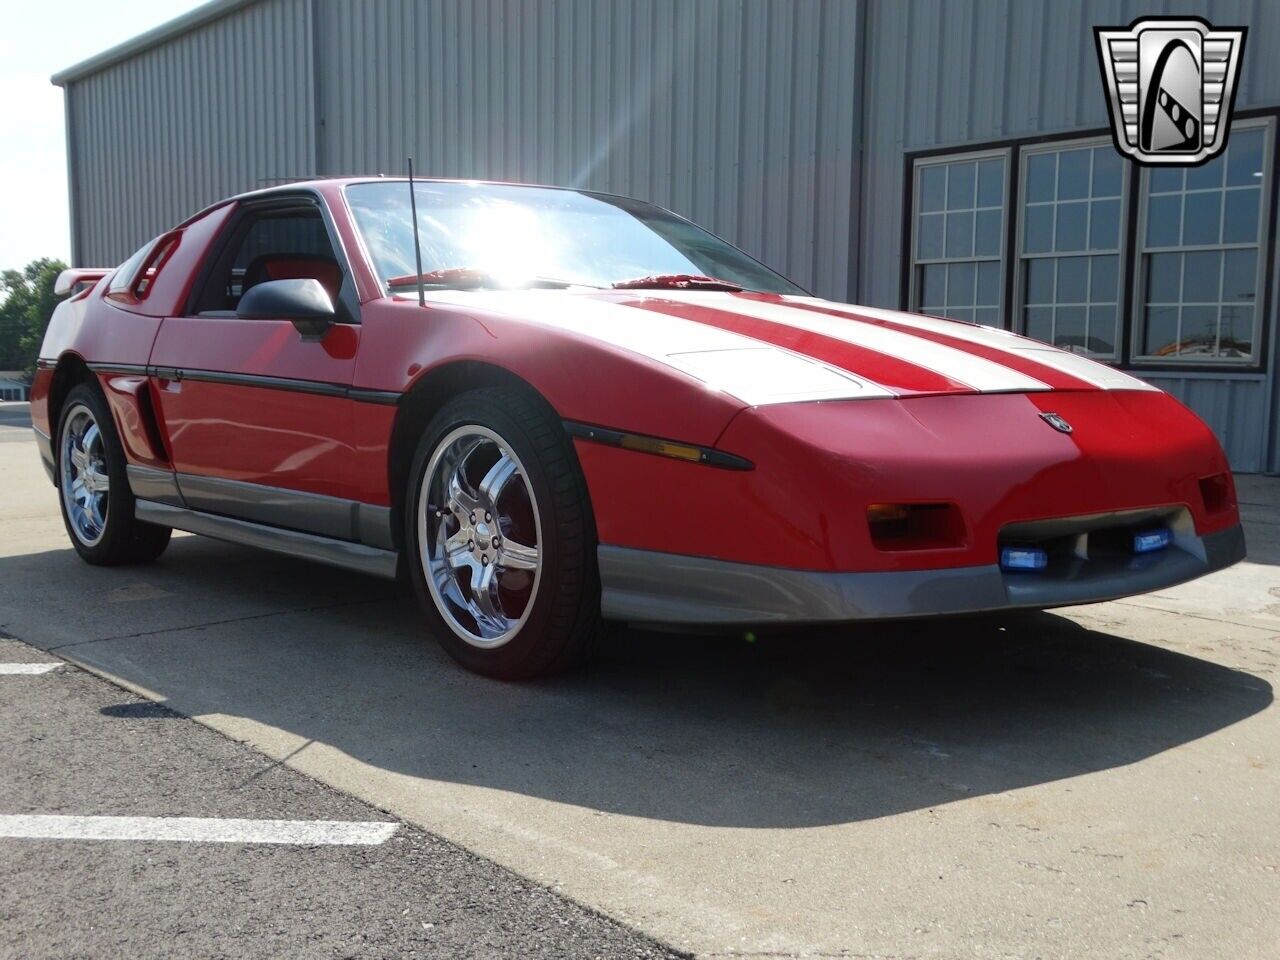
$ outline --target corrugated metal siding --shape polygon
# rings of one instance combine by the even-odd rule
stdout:
[[[314,169],[314,134],[309,0],[273,0],[246,8],[68,85],[67,92],[73,174],[74,259],[81,264],[118,264],[143,242],[213,201],[239,191],[265,185],[265,178],[306,174]]]
[[[740,0],[639,0],[623,3],[553,0],[369,0],[363,4],[321,0],[317,3],[321,132],[320,169],[326,173],[402,171],[410,153],[423,175],[528,181],[605,190],[652,200],[701,223],[813,289],[843,298],[849,288],[851,218],[857,201],[851,189],[857,114],[858,5],[851,2]]]
[[[858,197],[852,187],[858,107],[859,4],[852,2],[736,0],[601,2],[594,0],[265,0],[68,86],[75,155],[77,260],[116,262],[153,234],[220,196],[261,185],[265,178],[337,173],[402,172],[408,154],[424,175],[520,180],[587,187],[652,199],[707,226],[819,293],[845,298],[852,278],[851,233]]]
[[[1265,44],[1280,35],[1280,5],[1272,0],[1226,0],[1184,3],[1089,0],[1058,3],[1017,0],[916,0],[868,4],[867,97],[865,106],[859,301],[879,306],[900,306],[905,154],[922,150],[1108,127],[1108,119],[1092,30],[1095,25],[1126,25],[1138,17],[1159,14],[1198,14],[1218,25],[1248,25],[1250,32],[1237,93],[1237,108],[1280,105],[1280,60]],[[1275,373],[1264,380],[1161,376],[1148,379],[1178,396],[1207,421],[1222,440],[1236,469],[1280,471],[1280,444],[1274,434],[1280,423],[1266,412],[1277,402]],[[1268,320],[1275,344],[1276,310]],[[1274,372],[1280,354],[1268,366]]]

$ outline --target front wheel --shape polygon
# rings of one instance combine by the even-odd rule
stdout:
[[[446,651],[468,669],[497,678],[520,679],[560,672],[584,659],[599,631],[599,594],[594,531],[586,490],[572,445],[555,416],[541,402],[517,390],[475,391],[453,399],[432,419],[419,442],[407,491],[405,542],[409,546],[411,576],[425,612]]]

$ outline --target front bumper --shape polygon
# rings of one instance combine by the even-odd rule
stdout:
[[[606,618],[636,622],[693,625],[813,624],[965,614],[1012,609],[1038,609],[1105,601],[1162,589],[1222,569],[1245,557],[1243,528],[1238,525],[1202,536],[1186,534],[1160,553],[1114,561],[1083,564],[1073,573],[1057,576],[1005,572],[997,565],[886,572],[822,572],[773,567],[605,545],[597,548],[602,588],[602,612]]]

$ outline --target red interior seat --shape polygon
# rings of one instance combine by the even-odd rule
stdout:
[[[336,261],[330,257],[308,254],[264,254],[254,258],[245,270],[243,285],[244,292],[259,283],[269,280],[294,279],[316,279],[324,286],[330,297],[336,299],[341,283],[341,271]]]

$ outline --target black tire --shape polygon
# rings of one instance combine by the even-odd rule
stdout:
[[[585,661],[602,631],[594,522],[585,483],[572,444],[555,414],[540,398],[514,388],[477,390],[455,397],[433,417],[420,438],[409,475],[404,504],[404,539],[408,572],[431,629],[445,650],[459,663],[478,674],[509,680],[526,679],[560,673]],[[479,426],[497,435],[524,468],[523,473],[533,492],[540,529],[540,573],[524,622],[498,647],[482,647],[465,639],[449,622],[427,583],[418,519],[420,497],[432,456],[450,434],[469,426]]]
[[[135,499],[129,486],[124,452],[106,401],[94,384],[82,383],[73,388],[64,401],[55,442],[55,456],[59,487],[59,501],[65,527],[72,544],[82,559],[94,565],[111,566],[150,562],[159,557],[168,545],[173,530],[138,520],[135,515]],[[99,538],[85,537],[74,525],[63,489],[63,466],[64,436],[70,421],[80,409],[87,409],[100,431],[104,466],[110,485],[105,514],[105,523]]]

